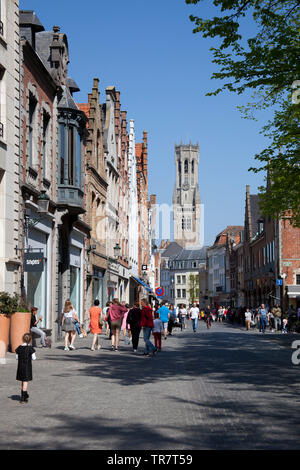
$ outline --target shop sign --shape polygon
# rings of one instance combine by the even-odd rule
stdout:
[[[43,272],[44,268],[44,255],[41,253],[24,252],[24,271],[27,272]]]

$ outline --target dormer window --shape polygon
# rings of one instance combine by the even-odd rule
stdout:
[[[264,232],[264,219],[259,219],[258,222],[258,234],[260,234]]]

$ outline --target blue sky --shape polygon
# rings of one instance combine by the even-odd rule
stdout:
[[[249,102],[249,96],[239,96],[227,92],[214,97],[205,97],[206,93],[218,87],[218,83],[210,78],[216,67],[212,62],[212,54],[209,49],[217,43],[192,33],[193,25],[189,19],[190,14],[207,17],[211,12],[211,2],[207,0],[199,5],[186,5],[184,0],[115,0],[111,2],[104,0],[54,0],[49,1],[31,0],[20,0],[20,9],[34,10],[46,30],[57,24],[68,37],[70,57],[69,73],[82,90],[74,95],[76,102],[87,102],[87,95],[91,90],[94,77],[100,77],[100,101],[105,101],[105,87],[112,85],[121,91],[121,108],[127,111],[127,118],[135,120],[137,142],[142,140],[142,133],[145,128],[148,132],[149,180],[149,193],[156,194],[159,203],[171,203],[175,178],[174,143],[199,143],[200,153],[199,178],[200,196],[205,208],[205,244],[211,244],[218,233],[228,225],[242,225],[244,217],[245,184],[250,184],[252,193],[257,193],[257,188],[263,181],[263,174],[254,175],[246,170],[255,164],[254,155],[265,147],[267,141],[259,133],[266,117],[260,116],[259,122],[243,120],[236,106]],[[249,32],[253,26],[244,21],[243,31]]]

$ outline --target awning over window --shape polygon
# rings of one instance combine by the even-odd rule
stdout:
[[[288,297],[292,298],[296,298],[300,296],[300,285],[287,285],[287,293]]]
[[[146,288],[146,289],[149,293],[153,293],[152,289],[144,282],[140,279],[136,277],[132,276],[131,276],[136,282],[142,285],[142,286]]]

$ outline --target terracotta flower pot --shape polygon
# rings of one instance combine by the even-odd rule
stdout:
[[[9,315],[1,314],[0,315],[0,358],[4,358],[6,354],[8,343],[9,337],[10,317]]]
[[[11,345],[11,351],[14,352],[17,347],[23,343],[22,337],[26,333],[30,333],[31,313],[29,312],[14,312],[11,317],[10,339]]]

